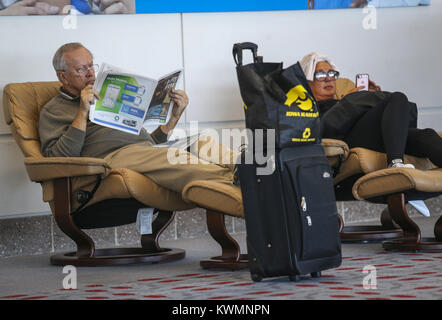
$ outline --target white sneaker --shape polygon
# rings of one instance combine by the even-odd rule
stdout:
[[[396,163],[391,166],[391,168],[406,168],[415,169],[415,166],[412,164]]]
[[[415,169],[415,166],[411,164],[404,164],[402,160],[403,159],[394,159],[391,164],[388,165],[388,168],[406,168]]]

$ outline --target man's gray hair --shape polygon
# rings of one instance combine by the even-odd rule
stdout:
[[[80,43],[76,42],[73,43],[69,43],[65,44],[58,49],[55,54],[52,61],[55,71],[67,71],[67,66],[66,62],[64,58],[64,53],[69,52],[77,49],[82,48],[86,49],[90,54],[93,59],[93,56],[91,52],[85,47]]]

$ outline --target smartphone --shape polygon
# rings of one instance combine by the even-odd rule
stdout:
[[[367,74],[357,74],[356,77],[356,87],[357,87],[363,86],[364,88],[360,90],[362,91],[368,91],[369,85],[369,75]]]

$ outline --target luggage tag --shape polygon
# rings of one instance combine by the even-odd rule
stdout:
[[[153,208],[140,208],[137,213],[136,226],[139,231],[141,235],[150,234],[152,234],[152,218],[154,210]]]
[[[415,200],[413,201],[408,201],[408,203],[414,207],[419,213],[426,217],[430,217],[430,212],[423,200]]]

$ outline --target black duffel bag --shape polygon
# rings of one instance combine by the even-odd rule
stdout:
[[[273,63],[263,62],[261,57],[257,57],[257,45],[249,42],[238,43],[233,46],[233,54],[236,65],[237,74],[241,95],[244,103],[246,127],[253,130],[260,129],[274,129],[276,134],[276,147],[280,149],[291,146],[320,143],[320,129],[318,108],[307,80],[300,66],[299,62],[285,69],[282,63]],[[253,64],[242,65],[243,50],[251,50],[253,55]]]

